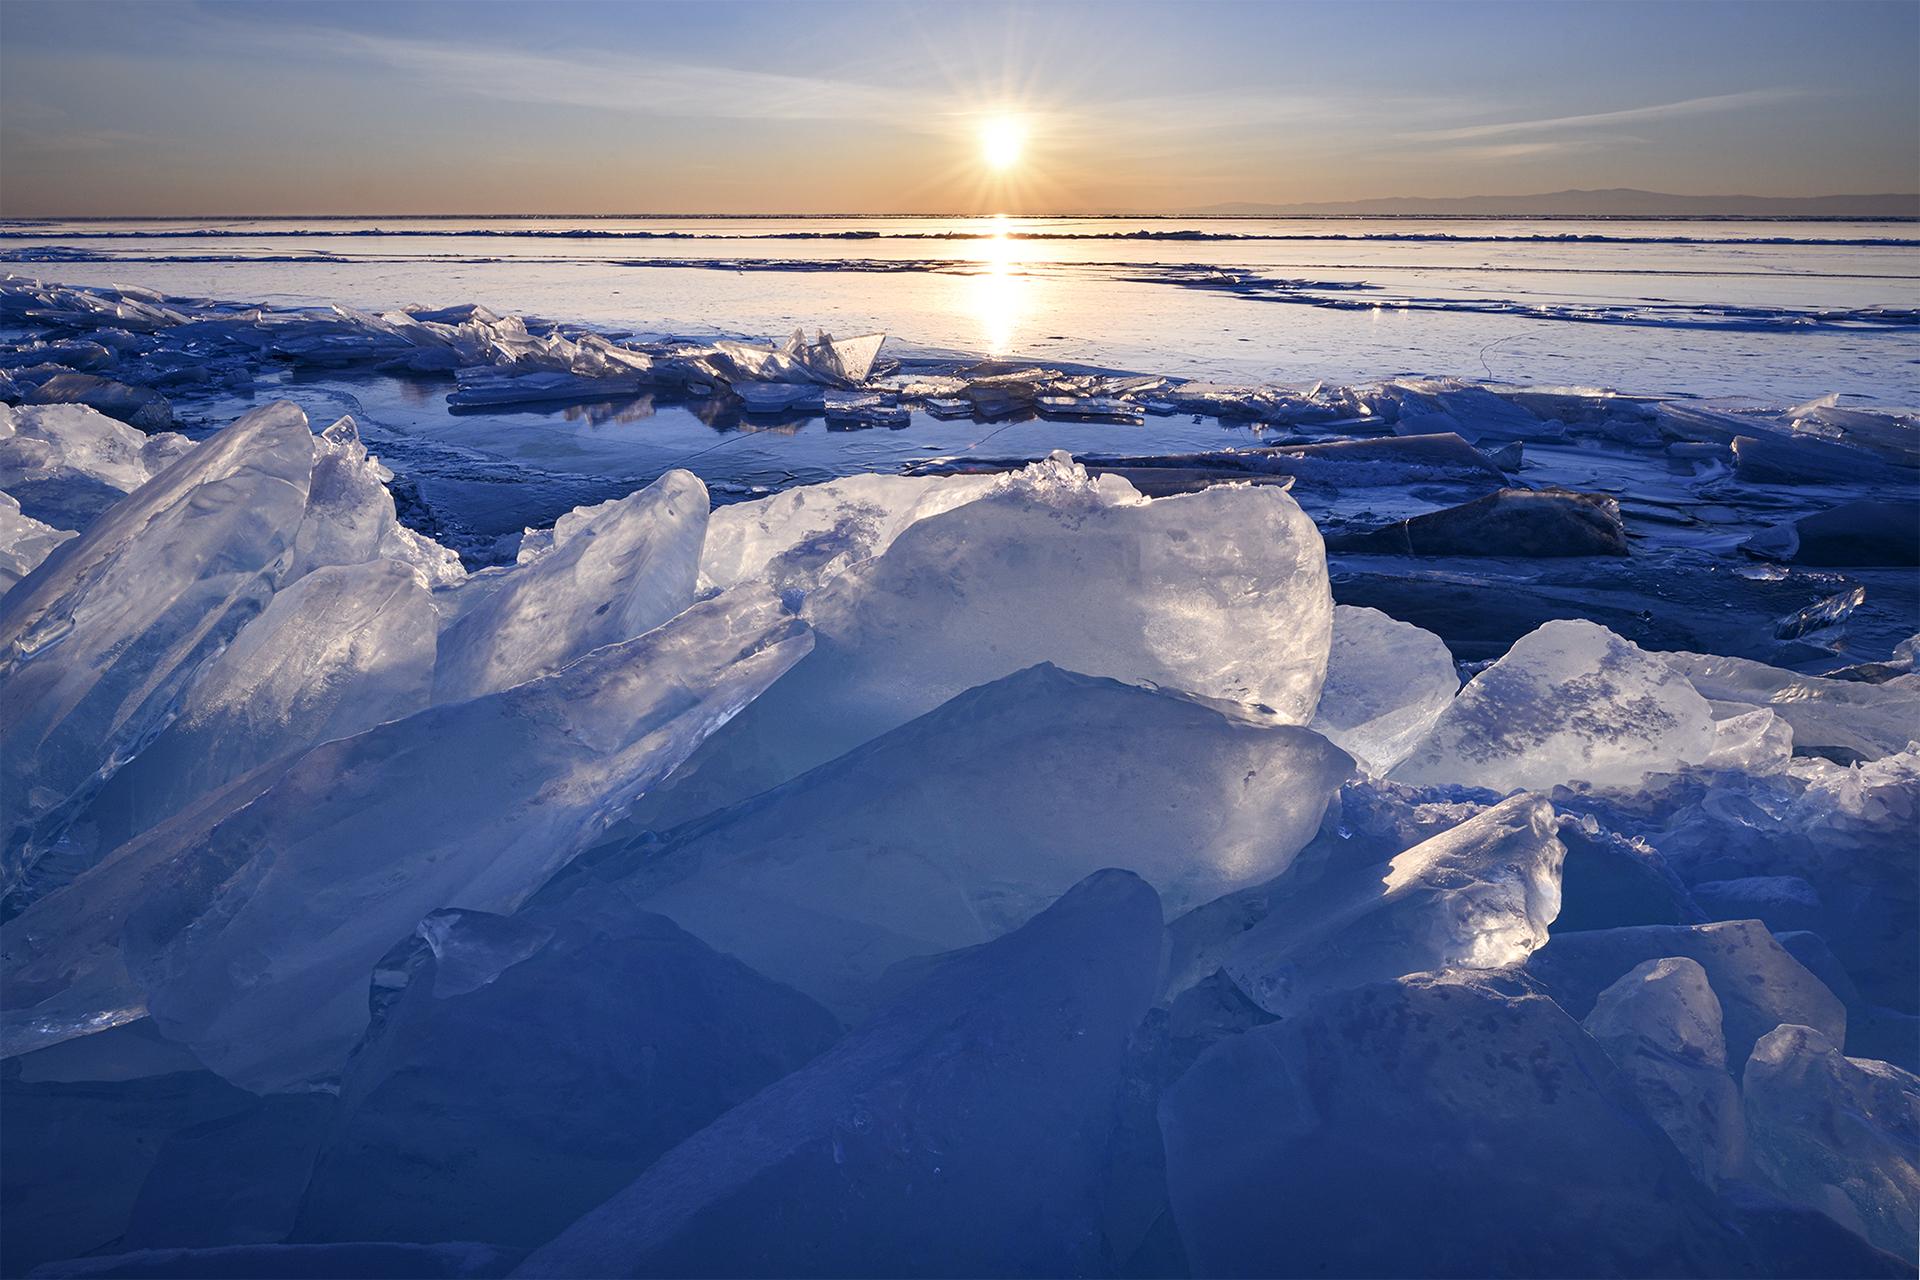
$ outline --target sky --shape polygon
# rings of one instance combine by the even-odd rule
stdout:
[[[227,214],[1168,212],[1226,202],[1336,201],[1391,196],[1445,197],[1629,186],[1685,194],[1795,196],[1920,190],[1920,2],[1731,3],[1476,2],[975,4],[759,3],[133,3],[0,0],[0,217]]]

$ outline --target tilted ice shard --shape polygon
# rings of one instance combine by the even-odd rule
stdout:
[[[72,531],[54,527],[24,514],[18,502],[5,492],[0,492],[0,596],[4,593],[46,558],[55,547],[77,535]]]
[[[620,890],[722,950],[846,1013],[859,1011],[882,971],[895,961],[986,941],[1018,926],[1087,874],[1117,864],[1153,883],[1170,910],[1183,910],[1279,873],[1315,832],[1331,793],[1351,773],[1351,760],[1313,732],[1236,717],[1186,699],[1041,665],[962,694],[935,710],[775,790],[659,840],[646,839],[612,863],[627,868]]]
[[[173,714],[175,701],[199,668],[265,606],[287,564],[290,540],[305,505],[312,462],[312,438],[300,409],[281,401],[245,416],[170,466],[103,516],[80,537],[64,543],[0,602],[0,791],[8,797],[8,835],[0,859],[0,887],[11,888],[54,839],[71,809],[145,743]]]
[[[508,911],[714,730],[802,656],[811,642],[805,628],[770,597],[730,592],[634,640],[601,649],[559,673],[482,698],[434,708],[313,749],[241,810],[190,811],[132,841],[80,879],[3,926],[9,1052],[95,1030],[100,1020],[145,998],[159,1026],[228,1078],[257,1090],[284,1087],[335,1073],[366,1021],[365,982],[376,960],[426,913],[446,907]],[[124,954],[137,984],[115,973]]]
[[[290,582],[324,565],[358,564],[380,558],[414,564],[430,587],[453,586],[466,577],[457,554],[398,524],[393,499],[385,484],[393,475],[368,455],[353,418],[344,416],[319,434],[307,510],[295,540],[295,559],[287,577]]]
[[[1336,605],[1326,681],[1311,726],[1354,756],[1357,763],[1374,775],[1384,775],[1409,754],[1457,694],[1460,682],[1450,653],[1438,636],[1371,608]]]
[[[1472,444],[1485,440],[1530,440],[1562,438],[1567,434],[1563,423],[1542,419],[1525,407],[1484,388],[1454,377],[1395,381],[1383,388],[1397,405],[1398,413],[1393,426],[1396,434],[1423,434],[1453,430]]]
[[[1716,738],[1710,704],[1668,663],[1593,622],[1557,619],[1516,641],[1509,653],[1469,682],[1410,756],[1392,771],[1392,780],[1415,784],[1455,783],[1505,791],[1583,784],[1597,788],[1634,788],[1650,773],[1671,771],[1702,760],[1714,749]]]
[[[814,343],[807,343],[801,330],[797,330],[779,347],[736,341],[716,341],[715,348],[731,375],[740,379],[768,382],[811,382],[840,387],[857,386],[867,381],[886,335],[877,333],[837,340],[821,331]]]
[[[1649,1112],[1672,1139],[1698,1177],[1710,1186],[1740,1176],[1745,1161],[1745,1128],[1738,1088],[1729,1074],[1721,1006],[1701,965],[1683,956],[1644,961],[1603,991],[1582,1026],[1607,1052]]]
[[[922,979],[822,1057],[723,1116],[667,1153],[640,1178],[529,1257],[517,1275],[908,1275],[932,1268],[956,1275],[1079,1275],[1098,1269],[1099,1185],[1128,1036],[1154,997],[1161,953],[1160,907],[1151,889],[1128,873],[1109,870],[1091,876],[1022,928],[987,945],[941,958]]]
[[[125,422],[142,431],[161,431],[174,425],[173,409],[165,397],[147,387],[132,386],[84,372],[61,372],[26,390],[26,403],[37,405],[68,404],[83,405]]]
[[[643,819],[660,829],[758,793],[923,714],[958,693],[1042,661],[1087,674],[1267,706],[1282,723],[1310,720],[1324,676],[1333,613],[1322,545],[1315,526],[1290,496],[1274,488],[1223,488],[1150,502],[1113,477],[1094,480],[1062,453],[1004,481],[988,496],[907,527],[884,555],[849,569],[807,599],[805,613],[820,640],[813,655],[698,755]]]
[[[1566,849],[1557,836],[1554,809],[1538,796],[1517,796],[1403,852],[1385,864],[1332,866],[1299,886],[1277,886],[1272,909],[1263,921],[1219,947],[1219,963],[1248,996],[1270,1012],[1287,1016],[1323,993],[1420,972],[1450,968],[1493,969],[1520,963],[1543,944],[1560,905],[1560,876]]]
[[[1601,1051],[1566,1014],[1540,995],[1496,990],[1492,982],[1416,977],[1333,996],[1296,1016],[1216,1044],[1162,1097],[1159,1111],[1172,1209],[1194,1276],[1576,1275],[1764,1275],[1753,1250],[1647,1117]]]
[[[186,437],[170,432],[150,436],[81,404],[14,407],[0,405],[0,489],[12,495],[29,516],[62,529],[83,530],[115,503],[193,447]]]
[[[1743,1088],[1754,1166],[1767,1185],[1791,1200],[1822,1211],[1874,1243],[1914,1263],[1920,1249],[1920,1078],[1887,1063],[1845,1057],[1830,1038],[1809,1027],[1787,1024],[1760,1039],[1744,1069]]]
[[[552,551],[508,573],[484,600],[461,614],[442,637],[434,698],[442,703],[493,692],[551,672],[598,647],[631,639],[673,617],[692,602],[707,519],[708,499],[704,484],[690,472],[675,470],[635,494],[596,509],[581,524],[557,527]]]
[[[1920,737],[1920,688],[1902,684],[1822,679],[1744,659],[1703,654],[1671,653],[1660,655],[1704,696],[1716,700],[1750,703],[1768,708],[1792,726],[1792,743],[1798,749],[1838,749],[1860,759],[1875,760],[1899,751]]]
[[[321,567],[278,593],[192,685],[175,720],[100,791],[76,829],[89,827],[100,851],[109,850],[252,770],[320,743],[353,735],[427,707],[433,674],[438,614],[416,568],[389,560]]]
[[[820,484],[795,487],[766,498],[719,507],[710,515],[701,563],[700,587],[725,589],[751,578],[764,578],[778,590],[809,592],[849,566],[883,553],[906,527],[978,498],[994,486],[994,476],[907,477],[872,474],[851,476]]]
[[[806,1062],[840,1038],[840,1024],[818,1005],[704,945],[672,923],[611,896],[558,916],[525,912],[509,918],[468,911],[438,911],[383,959],[374,976],[374,1020],[341,1082],[341,1111],[319,1155],[293,1240],[472,1240],[531,1247],[543,1243],[623,1187],[672,1146]]]

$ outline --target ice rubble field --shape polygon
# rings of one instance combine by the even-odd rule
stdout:
[[[489,316],[195,311],[156,297],[10,285],[0,301],[48,335],[12,346],[0,409],[0,889],[0,1271],[64,1276],[1139,1275],[1912,1275],[1920,1217],[1920,699],[1914,640],[1879,643],[1920,558],[1916,421],[1824,401],[1765,416],[1582,392],[1510,392],[1436,381],[1293,393],[1029,370],[885,371],[876,338],[646,347]],[[687,385],[776,412],[806,403],[880,424],[914,406],[983,414],[1020,397],[1097,417],[1175,409],[1320,425],[1324,441],[1199,454],[961,461],[805,486],[721,507],[687,470],[525,533],[511,561],[479,568],[407,525],[352,419],[313,425],[292,403],[267,404],[198,443],[159,428],[171,378],[240,378],[265,359],[452,369],[468,403],[601,396],[608,386]],[[1636,539],[1658,509],[1517,479],[1526,450],[1574,438],[1698,465],[1737,532],[1677,551]],[[1693,566],[1669,612],[1635,565]],[[1768,497],[1786,476],[1822,501]],[[1669,641],[1725,636],[1724,657]],[[1759,618],[1791,581],[1799,604]]]

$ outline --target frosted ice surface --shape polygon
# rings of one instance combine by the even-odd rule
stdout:
[[[1649,774],[1673,771],[1704,760],[1717,744],[1711,706],[1670,664],[1597,624],[1578,620],[1555,620],[1522,637],[1505,656],[1470,680],[1425,738],[1391,774],[1393,780],[1417,785],[1455,783],[1503,792],[1577,784],[1598,788],[1636,788]]]
[[[431,588],[455,586],[466,577],[456,553],[398,524],[393,499],[385,484],[393,475],[368,454],[352,417],[342,417],[320,434],[315,441],[315,460],[307,510],[295,540],[295,561],[287,577],[290,582],[324,565],[360,564],[380,557],[415,565]]]
[[[1324,993],[1421,972],[1452,968],[1493,969],[1521,963],[1545,942],[1560,905],[1564,852],[1552,806],[1536,796],[1516,796],[1379,864],[1331,866],[1317,881],[1275,886],[1273,908],[1263,920],[1219,948],[1220,964],[1250,998],[1275,1015],[1290,1015]]]
[[[1316,831],[1329,797],[1352,770],[1349,758],[1309,730],[1240,718],[1182,698],[1042,665],[964,693],[926,715],[784,786],[629,853],[622,890],[722,950],[844,1012],[860,1010],[880,973],[896,960],[983,942],[1018,926],[1084,876],[1116,864],[1143,876],[1175,912],[1278,874]]]
[[[816,1061],[737,1107],[666,1154],[641,1177],[529,1257],[518,1275],[908,1275],[935,1269],[957,1275],[1080,1275],[1099,1270],[1099,1188],[1127,1039],[1155,996],[1161,953],[1161,909],[1152,890],[1134,876],[1109,869],[1086,879],[1026,926],[987,945],[945,957],[883,1010]]]
[[[88,814],[107,850],[259,766],[322,742],[353,735],[427,707],[432,680],[439,615],[416,569],[392,560],[321,567],[281,591],[190,687],[173,722],[101,790]]]
[[[463,612],[442,637],[434,700],[448,702],[496,691],[556,670],[600,646],[626,641],[668,620],[692,603],[706,525],[708,500],[704,484],[690,472],[674,470],[640,492],[597,508],[564,528],[557,523],[552,551],[506,573],[482,601]]]
[[[1911,742],[1920,739],[1920,689],[1896,684],[1822,679],[1739,658],[1687,653],[1669,653],[1659,655],[1708,699],[1765,706],[1792,726],[1792,743],[1799,749],[1837,749],[1871,761],[1902,750]]]
[[[1450,651],[1436,635],[1370,608],[1335,605],[1327,676],[1311,726],[1354,756],[1359,765],[1375,775],[1384,775],[1409,754],[1453,699],[1460,686]]]
[[[862,474],[815,485],[795,487],[761,499],[715,508],[709,518],[700,571],[700,589],[726,589],[752,578],[764,578],[780,591],[809,592],[851,565],[884,553],[901,531],[914,523],[972,501],[995,487],[996,476],[916,477]]]
[[[374,1021],[341,1081],[341,1109],[313,1171],[293,1238],[303,1240],[478,1240],[531,1247],[543,1243],[640,1174],[658,1155],[818,1054],[839,1038],[841,1027],[823,1008],[699,942],[665,918],[636,910],[616,896],[563,915],[437,911],[381,961],[373,979]],[[528,1177],[531,1170],[564,1171],[564,1176]]]
[[[1721,1210],[1650,1121],[1598,1046],[1549,1000],[1536,994],[1502,994],[1489,982],[1417,977],[1334,995],[1299,1015],[1230,1038],[1208,1050],[1162,1097],[1159,1110],[1173,1215],[1194,1276],[1587,1275],[1599,1268],[1624,1275],[1745,1275],[1761,1270],[1738,1234],[1720,1223]]]
[[[0,492],[0,596],[40,563],[61,543],[77,536],[73,531],[56,528],[24,514],[18,502],[5,492]]]
[[[60,529],[83,530],[108,508],[193,447],[187,438],[171,431],[150,436],[81,404],[14,407],[0,405],[0,490],[12,495],[29,516]]]
[[[200,667],[265,606],[288,562],[289,543],[306,501],[313,446],[303,413],[283,401],[250,413],[167,468],[72,540],[62,544],[0,603],[0,787],[8,799],[9,834],[0,867],[0,884],[10,889],[53,840],[73,807],[168,721],[178,697]]]
[[[1044,660],[1074,671],[1270,707],[1280,722],[1310,720],[1324,676],[1333,613],[1321,540],[1312,522],[1289,495],[1272,488],[1223,488],[1150,502],[1113,477],[1094,480],[1062,453],[1008,478],[985,497],[906,528],[884,555],[848,569],[806,601],[805,615],[820,639],[814,654],[684,769],[671,792],[636,816],[661,828],[758,793],[932,709],[958,693]]]
[[[1738,1088],[1728,1072],[1721,1006],[1703,968],[1691,958],[1669,957],[1642,962],[1602,992],[1582,1026],[1607,1052],[1649,1112],[1673,1140],[1697,1176],[1711,1186],[1741,1175],[1745,1153],[1745,1129]]]
[[[1765,1182],[1784,1197],[1827,1214],[1880,1247],[1914,1263],[1920,1248],[1920,1078],[1887,1063],[1844,1057],[1832,1039],[1812,1027],[1782,1024],[1759,1041],[1744,1069],[1743,1088],[1754,1165]]]
[[[508,911],[709,734],[799,658],[810,644],[806,629],[769,597],[731,592],[634,640],[600,649],[562,672],[489,696],[439,707],[315,748],[238,812],[192,810],[129,843],[71,885],[4,925],[9,1044],[14,1051],[96,1030],[98,1018],[145,996],[158,1026],[228,1078],[259,1090],[284,1087],[333,1074],[366,1022],[365,979],[378,958],[426,913],[445,907]],[[124,956],[140,982],[129,984],[114,971]]]

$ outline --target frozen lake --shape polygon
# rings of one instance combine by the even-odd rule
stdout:
[[[0,257],[16,272],[66,284],[132,284],[179,295],[298,305],[332,302],[373,310],[479,302],[497,310],[641,333],[778,335],[799,326],[890,333],[889,351],[929,348],[1022,360],[1083,362],[1183,377],[1283,383],[1354,382],[1407,372],[1793,403],[1833,391],[1886,407],[1920,404],[1920,357],[1913,339],[1920,306],[1920,227],[1910,222],[1427,218],[1215,219],[844,218],[649,218],[224,220],[0,223]]]

